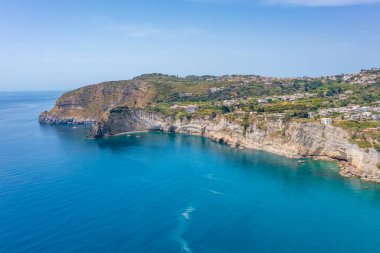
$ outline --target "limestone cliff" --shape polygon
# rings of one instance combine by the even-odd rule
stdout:
[[[162,120],[157,114],[147,113],[141,110],[134,108],[130,108],[126,106],[121,106],[107,111],[100,120],[91,130],[89,136],[92,138],[98,138],[106,136],[110,136],[126,132],[136,131],[153,130],[162,130]]]
[[[91,130],[90,136],[95,138],[114,135],[129,131],[156,130],[203,136],[234,147],[244,147],[262,150],[294,158],[301,157],[329,158],[340,161],[344,166],[341,173],[347,176],[358,176],[363,179],[380,182],[380,171],[377,166],[380,162],[380,155],[374,148],[362,149],[350,142],[350,134],[344,130],[333,126],[327,126],[317,123],[290,121],[276,118],[249,116],[249,127],[244,129],[239,119],[229,119],[228,116],[220,115],[214,118],[208,116],[189,120],[177,120],[154,113],[150,113],[125,107],[121,107],[106,112],[102,119]]]
[[[152,110],[151,103],[165,103],[172,101],[170,106],[179,101],[185,102],[190,94],[199,100],[204,99],[208,101],[209,97],[204,97],[204,90],[198,94],[200,88],[206,89],[202,82],[185,80],[184,85],[173,81],[178,80],[184,80],[172,77],[168,79],[160,75],[154,75],[148,78],[142,77],[126,81],[109,82],[88,86],[66,93],[58,99],[52,111],[41,113],[39,119],[41,123],[52,124],[80,124],[89,123],[94,124],[89,136],[93,138],[98,138],[133,131],[156,130],[204,136],[234,147],[245,147],[263,150],[290,157],[305,157],[328,158],[338,160],[343,165],[342,174],[348,176],[358,176],[364,179],[380,182],[380,154],[373,148],[360,148],[355,144],[351,142],[352,133],[337,127],[321,125],[317,122],[303,122],[295,119],[289,120],[267,116],[256,116],[245,113],[239,114],[239,110],[232,113],[223,112],[215,113],[208,113],[206,107],[204,114],[183,114],[183,109],[175,114],[168,114],[159,110]],[[209,96],[214,97],[214,93],[210,92]],[[186,117],[178,117],[181,113]]]
[[[149,101],[150,101],[154,93],[154,87],[142,80],[131,80],[129,81],[123,81],[107,82],[83,87],[66,93],[59,98],[51,111],[41,113],[39,120],[42,123],[52,124],[69,123],[75,124],[94,123],[100,120],[103,113],[109,109],[117,105],[121,105],[132,106],[136,108],[143,106]]]

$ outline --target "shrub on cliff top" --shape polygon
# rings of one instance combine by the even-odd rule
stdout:
[[[249,115],[247,114],[245,114],[243,118],[242,125],[244,129],[244,134],[248,128],[250,124],[249,119]]]

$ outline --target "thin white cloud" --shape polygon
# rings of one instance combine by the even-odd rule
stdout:
[[[157,27],[150,24],[144,23],[117,22],[109,17],[103,16],[90,16],[87,20],[90,25],[101,29],[106,31],[115,32],[131,37],[145,37],[163,33],[162,30]]]
[[[164,27],[166,28],[161,27],[159,28],[152,26],[140,24],[131,25],[123,24],[114,24],[105,26],[107,30],[119,33],[123,33],[130,37],[140,38],[152,36],[156,35],[160,35],[160,37],[167,36],[165,37],[172,36],[191,36],[205,34],[206,30],[200,28],[190,27],[170,27],[172,28]]]
[[[278,5],[278,4],[282,5],[286,5],[307,6],[322,6],[320,7],[327,6],[341,6],[360,5],[373,4],[380,3],[380,0],[264,0],[264,3]]]
[[[225,3],[230,4],[252,4],[256,3],[260,4],[273,5],[308,6],[324,7],[333,6],[344,6],[361,5],[376,4],[380,3],[380,0],[180,0],[186,2],[213,3],[217,3],[221,4]]]
[[[111,25],[107,27],[110,30],[121,32],[123,32],[129,36],[132,37],[144,37],[152,35],[158,34],[162,31],[160,29],[153,27],[149,26],[137,25]]]

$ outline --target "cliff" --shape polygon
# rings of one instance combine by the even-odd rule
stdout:
[[[87,86],[66,93],[59,98],[53,108],[40,114],[39,121],[45,124],[94,124],[89,134],[90,138],[99,138],[134,131],[155,130],[203,136],[234,147],[244,147],[262,150],[290,157],[304,157],[325,158],[337,160],[342,165],[341,174],[347,176],[358,176],[363,179],[380,182],[380,155],[374,147],[362,148],[352,142],[352,137],[355,133],[333,126],[326,126],[316,122],[303,121],[299,119],[279,116],[285,110],[294,109],[294,115],[302,115],[297,103],[285,102],[277,106],[277,116],[273,117],[266,113],[262,113],[263,109],[260,104],[238,104],[233,107],[219,106],[220,102],[233,96],[246,96],[247,92],[258,92],[262,95],[262,86],[246,85],[241,80],[242,76],[232,77],[233,83],[229,85],[225,77],[208,81],[209,77],[201,78],[181,78],[156,74],[143,76],[131,80],[108,82]],[[201,108],[195,113],[186,112],[185,107],[192,103],[197,103]],[[269,91],[275,91],[280,87],[265,87]],[[274,111],[273,104],[269,104],[267,109]],[[237,77],[240,83],[235,83]]]
[[[347,176],[357,176],[363,179],[380,182],[380,171],[378,167],[380,160],[379,154],[374,148],[362,149],[350,142],[350,134],[344,130],[333,126],[326,126],[318,123],[290,121],[278,118],[249,116],[249,126],[245,128],[239,120],[245,116],[230,120],[228,116],[220,115],[214,118],[207,116],[202,118],[178,120],[153,113],[122,107],[108,111],[91,131],[90,136],[96,138],[118,134],[129,131],[156,130],[202,136],[207,137],[234,147],[244,147],[262,150],[293,158],[303,157],[328,158],[340,161],[342,167],[341,174]]]
[[[104,112],[116,105],[132,106],[136,108],[143,106],[151,100],[154,93],[154,87],[147,82],[140,80],[130,80],[128,81],[122,81],[106,82],[98,84],[86,86],[63,94],[57,101],[52,110],[48,112],[46,111],[40,114],[39,120],[41,123],[54,124],[64,124],[68,123],[77,124],[92,124],[100,120]]]

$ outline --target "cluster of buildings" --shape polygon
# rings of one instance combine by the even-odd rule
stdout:
[[[377,82],[376,81],[380,80],[380,69],[376,69],[374,68],[370,70],[364,70],[358,73],[350,74],[346,74],[342,75],[342,80],[343,80],[351,84],[358,84],[365,85],[374,84]]]
[[[259,103],[268,103],[271,101],[280,101],[278,100],[285,101],[293,101],[304,98],[316,97],[317,95],[318,94],[306,93],[299,93],[297,94],[289,95],[275,96],[271,96],[260,98],[259,97],[256,101]],[[238,104],[245,104],[249,101],[245,99],[232,99],[230,100],[225,100],[220,103],[217,104],[227,106],[232,106]]]
[[[341,116],[343,120],[344,119],[351,120],[376,120],[380,121],[380,107],[378,106],[369,106],[349,105],[351,106],[335,108],[322,109],[317,112],[309,112],[309,118],[314,118],[318,116],[320,117],[335,116]]]
[[[277,96],[273,96],[261,98],[256,101],[259,103],[267,103],[272,100],[273,101],[279,100],[286,101],[293,101],[304,98],[317,97],[317,94],[307,93],[296,93],[298,94],[289,95]]]
[[[380,68],[374,68],[367,70],[363,70],[357,73],[345,74],[333,76],[328,76],[320,78],[325,81],[336,81],[340,79],[350,84],[359,84],[364,85],[373,84],[380,80]]]
[[[282,85],[290,84],[297,80],[304,81],[311,81],[315,80],[315,78],[307,77],[298,78],[294,78],[290,77],[291,78],[280,78],[263,76],[255,75],[249,75],[237,76],[233,75],[231,76],[223,76],[222,75],[221,80],[227,82],[234,82],[238,83],[242,85],[252,83],[260,83],[268,86],[272,86],[275,84],[284,84]]]
[[[315,80],[315,78],[308,77],[296,78],[281,78],[271,77],[256,75],[225,75],[223,76],[204,76],[200,78],[206,81],[234,83],[237,85],[241,85],[253,83],[260,83],[262,84],[271,86],[276,83],[286,84],[290,84],[296,80],[309,81]],[[209,90],[213,93],[218,91],[224,88],[218,88],[214,87]]]
[[[361,72],[349,74],[345,74],[333,76],[327,76],[318,78],[308,77],[287,78],[283,78],[269,77],[257,75],[226,75],[218,77],[214,76],[205,76],[204,80],[210,81],[214,81],[235,82],[241,84],[248,84],[253,82],[257,83],[261,83],[265,85],[272,85],[275,83],[289,84],[297,80],[302,81],[314,81],[318,80],[325,81],[337,81],[338,79],[342,80],[351,84],[360,84],[364,85],[369,84],[373,84],[380,80],[380,68],[373,68],[369,70],[362,70]],[[214,88],[215,92],[218,90]]]

